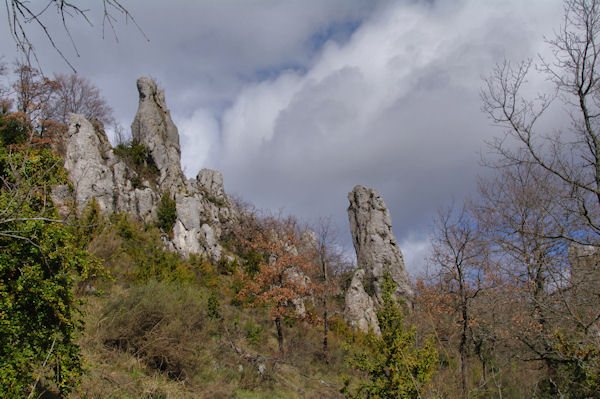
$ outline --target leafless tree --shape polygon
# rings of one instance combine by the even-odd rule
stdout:
[[[529,100],[523,94],[528,75],[532,70],[532,61],[525,61],[515,65],[507,61],[497,65],[490,77],[486,79],[482,93],[483,109],[495,123],[505,128],[506,135],[489,144],[499,156],[496,166],[504,166],[512,164],[532,164],[541,167],[553,177],[555,186],[562,185],[561,204],[564,213],[577,216],[581,228],[570,231],[555,231],[556,237],[582,244],[600,245],[600,39],[600,0],[566,0],[564,7],[564,22],[554,38],[547,41],[553,53],[553,59],[547,60],[540,57],[536,70],[546,76],[554,84],[554,91]],[[543,131],[540,122],[551,110],[551,106],[556,102],[569,111],[571,121],[570,128],[554,132]]]
[[[557,366],[562,360],[555,350],[555,333],[558,328],[566,327],[571,328],[564,304],[562,292],[568,285],[567,241],[555,239],[557,232],[570,233],[569,228],[574,226],[561,208],[560,187],[555,186],[554,175],[539,165],[530,163],[520,163],[501,169],[495,177],[480,181],[479,188],[481,199],[476,209],[481,232],[484,239],[488,240],[494,255],[494,263],[503,281],[502,296],[512,310],[506,327],[509,336],[516,339],[515,352],[525,361],[541,361],[545,367],[554,392],[558,394],[556,382]]]
[[[338,232],[330,217],[320,217],[312,228],[314,231],[314,258],[320,273],[322,290],[323,322],[323,351],[326,361],[328,361],[328,342],[329,316],[328,299],[335,291],[335,284],[331,281],[334,277],[335,268],[343,263],[343,257]]]
[[[113,133],[114,131],[113,140],[113,146],[122,145],[120,144],[126,145],[130,143],[131,143],[132,139],[131,133],[126,133],[125,128],[119,123],[117,122],[113,124]]]
[[[76,74],[64,75],[66,74],[56,74],[54,78],[56,85],[48,104],[46,118],[53,120],[60,123],[67,124],[70,113],[74,113],[81,114],[90,120],[95,119],[102,121],[105,126],[114,125],[116,121],[113,116],[113,111],[111,107],[101,95],[99,89],[86,78]]]
[[[78,0],[49,0],[38,2],[32,2],[25,0],[4,0],[10,34],[15,42],[20,53],[24,56],[27,65],[32,66],[32,58],[39,67],[34,45],[30,38],[29,32],[30,26],[37,26],[43,33],[50,44],[71,69],[75,73],[75,69],[63,51],[58,45],[47,23],[43,17],[50,13],[54,9],[67,36],[71,43],[76,55],[80,55],[69,27],[70,19],[80,19],[93,26],[88,14],[90,10]],[[102,34],[104,38],[105,28],[109,27],[118,41],[114,24],[117,20],[118,15],[122,16],[126,23],[130,21],[135,24],[139,31],[147,38],[128,9],[122,5],[120,0],[101,0],[103,13],[102,22]]]
[[[487,264],[486,251],[478,233],[476,220],[465,206],[457,211],[452,208],[440,209],[434,227],[434,232],[431,239],[432,249],[430,261],[438,270],[438,277],[443,281],[454,303],[455,310],[459,317],[460,330],[459,351],[461,363],[461,388],[463,397],[468,399],[469,395],[467,376],[467,368],[470,331],[473,319],[472,303],[484,288],[485,265]]]
[[[26,117],[32,129],[31,133],[37,133],[38,136],[44,136],[48,131],[52,131],[55,125],[47,119],[48,108],[52,97],[58,86],[56,82],[47,78],[37,69],[20,62],[16,62],[15,73],[17,78],[12,84],[12,95],[16,101],[17,111]]]

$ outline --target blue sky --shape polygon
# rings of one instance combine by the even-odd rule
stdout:
[[[181,136],[183,166],[190,177],[203,167],[222,170],[226,191],[240,195],[261,208],[282,209],[308,220],[331,215],[349,245],[346,195],[357,184],[378,189],[392,212],[393,227],[412,274],[423,268],[431,222],[439,206],[474,193],[476,177],[488,173],[479,163],[485,140],[501,134],[481,112],[479,95],[482,79],[502,59],[520,60],[548,53],[544,41],[561,22],[561,2],[557,0],[504,0],[372,1],[330,0],[182,1],[123,1],[151,41],[147,42],[132,24],[117,23],[119,43],[101,33],[101,15],[95,7],[89,12],[94,28],[74,20],[70,26],[81,55],[76,58],[60,28],[48,14],[49,26],[77,71],[96,84],[113,107],[118,120],[128,128],[137,108],[136,78],[143,75],[153,77],[165,91],[167,103]],[[32,32],[45,73],[68,72],[67,67],[36,31]],[[5,39],[0,45],[0,52],[9,63],[15,58],[14,44]],[[532,93],[543,86],[543,78],[532,78]],[[4,17],[0,29],[7,29]]]

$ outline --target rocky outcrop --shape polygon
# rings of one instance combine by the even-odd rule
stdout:
[[[163,91],[158,89],[154,81],[146,77],[137,79],[137,85],[139,96],[139,103],[137,112],[131,127],[133,139],[147,147],[152,160],[160,172],[158,183],[162,191],[184,186],[185,178],[181,168],[181,155],[178,130],[170,116],[170,112],[167,108]]]
[[[346,296],[345,313],[345,318],[348,323],[364,331],[369,328],[376,330],[373,326],[377,321],[374,309],[382,303],[383,278],[387,272],[397,287],[393,296],[404,301],[410,306],[414,295],[404,263],[401,251],[393,234],[390,214],[383,200],[377,191],[360,186],[356,186],[348,196],[350,204],[348,210],[351,231],[359,268],[356,272]]]
[[[348,211],[351,232],[356,253],[358,266],[365,270],[364,284],[367,292],[373,292],[375,304],[380,304],[382,300],[382,286],[384,274],[388,272],[396,286],[395,297],[411,303],[414,295],[404,263],[402,254],[392,231],[391,216],[383,200],[377,191],[360,186],[356,186],[348,196],[350,204]]]
[[[354,274],[351,284],[346,293],[345,300],[344,318],[347,324],[354,328],[366,333],[370,331],[380,336],[380,330],[376,314],[374,301],[365,291],[363,285],[363,281],[365,273],[365,269],[358,269]]]
[[[296,316],[301,319],[305,318],[307,315],[305,301],[312,300],[312,293],[310,289],[311,280],[307,275],[300,270],[293,268],[286,270],[284,275],[284,279],[290,282],[292,286],[298,287],[300,291],[305,294],[291,300],[290,307],[294,308]]]
[[[72,114],[68,130],[64,138],[65,156],[65,168],[68,172],[68,177],[72,185],[72,189],[65,186],[54,187],[53,198],[55,202],[61,205],[64,213],[68,204],[78,205],[81,210],[90,200],[95,199],[101,211],[106,213],[123,212],[133,215],[146,222],[154,220],[156,216],[156,208],[159,197],[151,187],[150,182],[143,180],[135,188],[131,181],[141,180],[137,173],[127,166],[119,157],[114,154],[104,131],[99,123],[92,123],[80,115]]]
[[[219,260],[223,255],[223,250],[219,242],[222,235],[234,224],[237,217],[236,207],[225,192],[221,172],[202,168],[195,179],[185,179],[180,166],[180,152],[178,131],[171,118],[165,102],[164,95],[150,78],[140,78],[137,82],[139,94],[139,107],[132,126],[132,135],[137,144],[143,145],[148,151],[148,163],[156,167],[156,179],[149,179],[141,175],[112,149],[100,123],[92,123],[80,115],[71,114],[68,132],[64,137],[65,165],[72,187],[62,186],[53,188],[53,198],[63,212],[73,208],[81,210],[93,198],[104,213],[125,212],[146,222],[154,222],[160,197],[166,193],[175,199],[177,217],[168,246],[186,256],[193,254],[203,254],[213,260]]]

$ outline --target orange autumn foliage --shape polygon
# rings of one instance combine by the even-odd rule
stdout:
[[[245,300],[251,305],[265,305],[271,308],[271,315],[273,319],[284,316],[295,317],[293,302],[309,294],[316,288],[307,277],[314,267],[308,254],[301,250],[302,244],[296,220],[288,217],[283,219],[270,216],[262,221],[250,231],[242,232],[242,245],[246,250],[260,254],[261,258],[258,271],[255,275],[243,270],[240,275],[244,282],[244,288],[238,293],[238,297]]]

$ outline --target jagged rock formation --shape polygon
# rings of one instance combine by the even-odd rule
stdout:
[[[132,135],[133,139],[147,147],[154,163],[160,172],[158,186],[164,191],[184,186],[185,177],[181,169],[181,155],[178,131],[170,116],[170,111],[167,109],[163,91],[158,89],[154,81],[149,78],[144,77],[137,79],[137,85],[139,96],[139,106],[134,120],[131,126]]]
[[[367,313],[375,313],[368,306],[368,301],[362,297],[366,296],[372,298],[374,308],[382,303],[382,286],[385,273],[389,273],[392,280],[396,285],[395,298],[402,299],[410,306],[414,295],[404,263],[402,255],[392,231],[391,216],[383,200],[377,191],[360,186],[356,186],[348,196],[350,204],[348,211],[350,226],[357,258],[358,266],[364,270],[357,270],[352,281],[355,288],[348,291],[346,298],[346,320],[360,328],[360,320],[371,320]]]
[[[164,99],[164,95],[150,78],[140,78],[137,82],[140,104],[132,126],[133,139],[148,149],[149,163],[155,166],[158,175],[155,181],[139,174],[114,152],[101,125],[86,120],[83,116],[72,114],[68,131],[64,138],[65,165],[72,188],[64,186],[53,188],[53,199],[65,213],[73,205],[80,210],[92,199],[96,200],[101,211],[107,213],[124,212],[148,222],[156,221],[156,212],[161,195],[169,195],[175,199],[177,216],[169,246],[186,256],[193,254],[205,254],[213,260],[219,260],[223,254],[219,240],[224,232],[235,223],[237,212],[232,200],[225,194],[221,172],[207,169],[201,170],[195,179],[185,179],[180,164],[180,152],[178,131],[171,118]]]
[[[363,281],[365,270],[359,268],[355,273],[351,282],[350,286],[346,292],[345,301],[344,318],[347,324],[354,328],[364,332],[373,331],[375,334],[380,335],[380,330],[376,314],[374,300],[365,292],[363,285]]]
[[[68,210],[67,205],[76,204],[81,209],[92,199],[96,200],[101,211],[106,213],[123,212],[134,215],[146,222],[154,220],[156,216],[156,207],[159,197],[155,191],[150,188],[150,181],[142,181],[140,187],[134,187],[132,181],[139,177],[137,173],[126,165],[124,161],[114,154],[104,131],[99,123],[93,124],[81,115],[71,114],[69,128],[64,138],[65,154],[65,168],[68,172],[68,177],[73,186],[73,190],[65,186],[56,187],[53,192],[54,202],[62,205],[63,212]]]
[[[177,219],[173,230],[174,236],[172,241],[176,250],[186,256],[193,253],[207,253],[212,260],[219,260],[222,255],[222,248],[219,243],[219,239],[226,230],[230,228],[237,218],[237,213],[231,199],[225,194],[221,172],[202,168],[195,179],[188,179],[185,183],[185,190],[175,191],[175,197],[177,213]]]
[[[393,234],[390,214],[383,200],[377,191],[360,186],[356,186],[348,196],[350,203],[348,210],[351,231],[359,267],[364,267],[366,291],[374,293],[375,304],[380,304],[382,300],[382,283],[385,272],[389,272],[392,280],[396,285],[395,298],[401,298],[410,303],[414,295],[404,263],[401,251]]]

